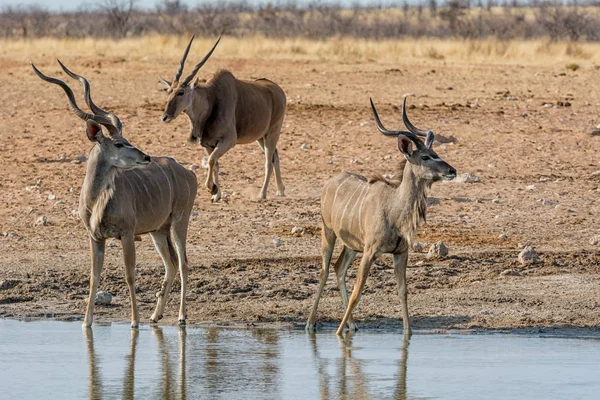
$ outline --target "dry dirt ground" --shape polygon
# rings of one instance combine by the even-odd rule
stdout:
[[[408,273],[410,314],[415,329],[571,329],[598,332],[600,328],[600,272],[598,248],[588,242],[598,231],[600,171],[599,138],[589,134],[600,121],[600,72],[591,67],[569,72],[563,65],[479,65],[412,60],[403,63],[245,59],[221,59],[215,54],[200,76],[208,77],[219,68],[228,68],[241,78],[268,77],[283,86],[289,101],[279,149],[287,197],[277,199],[273,181],[266,201],[255,200],[263,179],[263,156],[257,144],[237,146],[220,160],[225,201],[211,205],[209,193],[200,187],[189,233],[190,271],[188,305],[190,323],[303,325],[317,289],[320,260],[319,192],[325,181],[343,169],[363,174],[397,172],[400,157],[395,141],[377,133],[368,104],[371,95],[386,126],[401,127],[400,106],[405,93],[411,93],[409,115],[416,125],[457,140],[436,150],[461,173],[477,175],[481,183],[446,182],[433,185],[427,223],[416,238],[425,247],[441,239],[451,249],[447,260],[427,261],[424,252],[411,252]],[[88,238],[81,222],[74,214],[87,164],[73,161],[92,148],[84,133],[85,124],[68,111],[63,91],[36,78],[25,61],[0,58],[0,168],[3,174],[0,183],[0,279],[0,316],[80,319],[85,309],[89,275]],[[179,60],[165,57],[125,59],[107,54],[103,58],[51,53],[36,55],[36,65],[45,73],[68,81],[81,99],[81,87],[61,73],[53,59],[57,56],[71,68],[89,78],[96,103],[117,113],[124,122],[124,136],[151,155],[171,155],[186,166],[202,161],[203,149],[187,142],[189,126],[184,115],[168,126],[159,120],[167,96],[157,85],[157,74],[171,77]],[[375,263],[355,315],[361,327],[401,328],[400,309],[390,256]],[[130,310],[119,241],[109,246],[99,289],[113,293],[113,304],[95,308],[98,321],[128,321]],[[137,293],[143,318],[150,317],[164,270],[148,236],[137,243]],[[332,272],[317,317],[326,327],[338,324],[343,310]],[[535,245],[541,256],[540,264],[522,267],[517,260],[520,242]],[[177,315],[179,283],[175,285],[163,323],[174,323]],[[290,233],[293,226],[306,228],[301,236]],[[347,283],[351,288],[358,260]],[[47,225],[35,223],[41,216],[47,217]],[[201,182],[206,171],[199,169]]]

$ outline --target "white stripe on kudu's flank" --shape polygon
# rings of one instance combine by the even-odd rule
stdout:
[[[340,228],[343,223],[345,215],[348,207],[355,195],[358,191],[360,189],[362,189],[360,183],[359,185],[352,194],[349,198],[343,210],[342,215],[340,219]],[[351,221],[350,219],[350,223],[351,225]],[[350,227],[351,226],[347,227],[350,228]]]

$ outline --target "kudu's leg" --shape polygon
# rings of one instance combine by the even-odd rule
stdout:
[[[394,266],[394,270],[398,288],[398,293],[401,299],[402,305],[403,331],[405,337],[410,337],[412,333],[411,327],[410,326],[408,310],[407,299],[406,270],[408,258],[408,252],[393,255]]]
[[[161,258],[165,267],[165,275],[159,293],[156,294],[158,298],[156,308],[150,319],[152,323],[156,323],[163,318],[164,309],[176,274],[176,270],[177,256],[170,238],[170,227],[168,226],[160,230],[151,234],[155,247]]]
[[[220,187],[218,183],[218,159],[229,150],[235,146],[235,141],[236,135],[234,131],[234,140],[226,139],[219,141],[217,145],[208,158],[208,167],[207,178],[205,184],[206,188],[212,193],[212,201],[215,202],[219,201],[221,197]]]
[[[359,299],[365,284],[372,264],[375,259],[375,251],[366,247],[364,252],[358,272],[354,288],[349,300],[347,309],[340,325],[336,333],[340,337],[343,333],[344,327]]]
[[[341,254],[334,266],[334,269],[336,274],[338,286],[342,299],[344,310],[346,310],[348,305],[348,298],[346,284],[345,280],[348,269],[354,260],[356,256],[357,252],[353,251],[345,246],[344,247]],[[352,316],[350,315],[347,322],[348,328],[355,331],[358,329],[352,318]]]
[[[173,222],[173,238],[177,254],[181,283],[181,294],[179,316],[179,325],[186,325],[186,301],[188,272],[188,263],[186,251],[187,229],[188,231],[189,216],[180,216],[179,219]]]
[[[136,257],[135,252],[134,233],[129,233],[127,234],[123,234],[121,238],[125,268],[126,282],[128,286],[130,295],[131,307],[132,314],[131,319],[131,327],[135,329],[139,328],[139,315],[136,302],[135,283],[135,267]]]
[[[314,331],[316,327],[315,323],[317,310],[319,301],[326,283],[329,272],[329,267],[336,240],[335,233],[330,229],[324,226],[322,228],[322,268],[321,268],[319,285],[314,304],[306,325],[305,329],[310,332]]]
[[[95,299],[97,291],[104,260],[105,250],[105,240],[97,241],[91,238],[90,237],[91,255],[91,263],[92,263],[90,279],[90,286],[88,302],[86,313],[82,326],[84,328],[88,328],[92,326],[93,320],[93,315]]]

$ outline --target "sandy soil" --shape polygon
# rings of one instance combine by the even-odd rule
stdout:
[[[188,305],[190,322],[291,324],[303,325],[316,292],[320,260],[319,199],[322,183],[344,168],[361,174],[397,172],[400,157],[394,141],[377,133],[367,103],[372,95],[387,127],[401,127],[399,108],[404,94],[412,92],[410,115],[414,124],[457,139],[437,152],[460,171],[480,177],[480,184],[450,182],[433,185],[427,223],[417,237],[424,247],[442,239],[451,250],[447,260],[428,261],[423,253],[412,252],[409,261],[409,310],[416,329],[484,328],[600,329],[600,256],[589,240],[598,231],[600,163],[598,138],[588,135],[599,122],[600,88],[597,71],[591,68],[568,72],[563,66],[467,65],[412,60],[402,64],[250,59],[219,59],[216,55],[201,76],[208,77],[219,67],[231,69],[239,78],[267,77],[281,84],[288,96],[288,110],[279,147],[287,198],[276,198],[274,181],[267,201],[255,200],[263,179],[263,158],[258,145],[239,145],[221,159],[222,184],[227,200],[211,205],[209,193],[200,188],[189,238],[190,275]],[[92,147],[83,133],[85,125],[67,110],[63,91],[38,79],[25,62],[0,58],[0,118],[3,122],[0,137],[0,233],[0,281],[5,280],[0,293],[0,316],[80,318],[85,309],[89,275],[89,252],[86,232],[77,216],[73,216],[87,164],[73,161]],[[170,58],[124,60],[107,55],[100,59],[60,54],[62,62],[90,79],[95,102],[121,116],[126,138],[151,155],[172,155],[185,165],[201,162],[204,150],[186,142],[189,127],[185,116],[166,126],[159,119],[166,97],[156,82],[157,73],[170,78],[178,61]],[[400,305],[389,257],[383,257],[374,266],[356,314],[361,327],[401,327]],[[109,246],[100,288],[115,295],[112,305],[95,309],[98,321],[128,321],[130,312],[119,241]],[[149,318],[164,270],[148,236],[138,243],[137,284],[142,317]],[[330,327],[338,323],[343,311],[334,279],[330,278],[320,306],[319,321]],[[542,263],[523,267],[518,262],[519,242],[537,246]],[[35,59],[39,69],[50,75],[64,77],[53,60],[56,54],[39,54]],[[174,323],[177,314],[179,286],[177,282],[165,315],[165,323]],[[294,225],[307,229],[300,236],[290,234]],[[81,99],[81,88],[71,79],[70,83]],[[48,219],[47,225],[35,225],[41,215]]]

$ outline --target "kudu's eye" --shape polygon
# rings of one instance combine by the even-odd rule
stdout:
[[[176,96],[180,96],[184,94],[184,93],[185,92],[181,91],[177,93]]]
[[[114,146],[118,148],[120,148],[124,147],[124,144],[121,142],[114,142]]]
[[[427,155],[423,155],[422,157],[421,155],[421,159],[425,161],[430,160],[431,158],[431,157]]]

